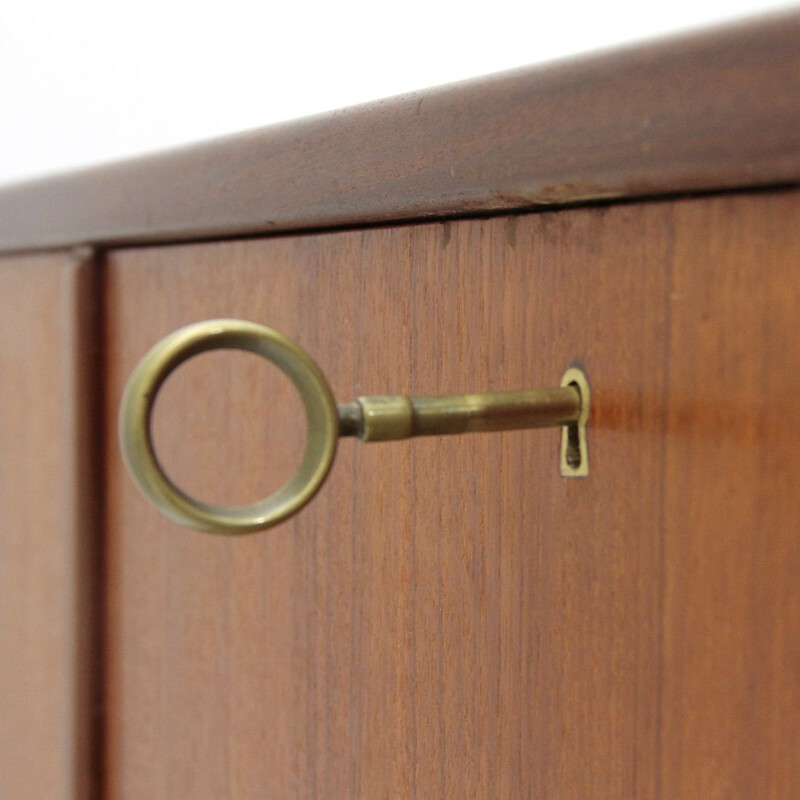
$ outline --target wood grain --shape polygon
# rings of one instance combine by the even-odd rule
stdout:
[[[137,494],[109,440],[108,787],[111,798],[308,798],[485,797],[788,798],[800,793],[800,581],[798,334],[800,194],[777,192],[243,242],[147,249],[111,254],[108,280],[109,432],[122,385],[136,361],[154,341],[182,324],[215,316],[235,316],[270,324],[302,343],[322,365],[341,401],[363,393],[485,390],[553,384],[572,360],[579,359],[592,380],[591,475],[586,481],[558,478],[557,431],[466,436],[380,445],[343,441],[330,480],[310,507],[288,524],[262,535],[228,541],[179,528],[163,519]],[[178,375],[159,413],[163,457],[197,495],[248,500],[284,474],[297,445],[299,419],[270,425],[287,389],[223,358]]]
[[[82,253],[0,260],[0,565],[0,797],[38,800],[42,798],[97,798],[100,682],[97,643],[99,593],[97,584],[98,528],[97,449],[94,445],[98,423],[95,388],[98,384],[95,269],[91,255]]]
[[[663,612],[664,616],[662,772],[664,797],[743,798],[788,798],[800,793],[800,505],[800,348],[798,344],[800,296],[800,197],[795,194],[758,201],[729,197],[704,206],[692,236],[675,236],[672,277],[665,500]],[[694,222],[689,206],[678,207],[674,223],[677,231]]]
[[[795,9],[765,18],[461,83],[235,136],[215,142],[5,188],[0,193],[0,250],[40,248],[90,242],[105,244],[195,239],[468,214],[548,205],[800,182],[800,13]]]

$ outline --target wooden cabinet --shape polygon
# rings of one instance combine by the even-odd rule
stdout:
[[[609,86],[621,74],[641,83],[643,64],[668,85],[685,63],[696,67],[685,83],[723,74],[711,121],[673,101],[632,97],[618,113],[651,121],[631,135],[671,148],[641,162],[619,161],[595,187],[562,188],[561,200],[584,205],[532,211],[530,184],[516,202],[459,183],[470,161],[453,154],[450,179],[440,179],[439,220],[408,220],[407,173],[382,198],[362,190],[359,203],[306,189],[306,206],[274,236],[251,200],[240,215],[221,191],[216,224],[175,204],[162,228],[115,229],[111,207],[103,236],[61,216],[75,229],[57,243],[94,241],[93,253],[10,257],[0,264],[3,366],[2,562],[2,708],[23,735],[4,739],[0,794],[11,797],[214,798],[576,797],[587,798],[790,798],[800,790],[800,477],[798,308],[800,300],[800,166],[799,133],[776,123],[800,111],[786,87],[800,72],[798,53],[783,47],[800,28],[795,16],[607,59]],[[590,476],[576,481],[558,476],[558,431],[509,432],[368,445],[343,440],[329,480],[309,507],[273,531],[240,538],[217,537],[178,527],[146,503],[124,470],[115,435],[120,393],[137,360],[160,338],[188,322],[230,316],[271,325],[297,341],[321,364],[340,402],[368,392],[425,394],[555,385],[568,364],[580,363],[591,381]],[[276,488],[297,462],[305,429],[299,404],[287,379],[253,357],[225,352],[198,356],[169,380],[155,410],[159,457],[180,484],[207,501],[250,502]],[[509,93],[569,91],[578,66],[496,80]],[[717,171],[687,183],[676,166],[708,151],[710,130],[759,128],[764,137],[718,136]],[[69,179],[90,197],[153,171],[153,160]],[[171,156],[176,166],[209,162],[214,175],[256,147],[255,139],[231,142],[210,161],[199,153]],[[19,209],[65,192],[64,178],[0,194],[0,205]],[[479,116],[477,88],[432,94],[440,131],[459,124],[444,112],[462,101]],[[660,175],[659,198],[619,190],[627,202],[586,203],[606,197],[625,183]],[[502,152],[523,171],[532,146],[524,125]],[[425,104],[425,96],[371,112],[374,126]],[[343,123],[335,118],[296,130],[316,145]],[[608,117],[594,132],[600,145],[616,136]],[[444,152],[428,144],[426,157],[435,173]],[[748,63],[759,81],[743,82],[736,64]],[[132,220],[148,211],[137,198],[127,200]],[[238,175],[242,192],[254,196],[258,185]],[[754,94],[747,114],[733,102]],[[483,122],[487,142],[498,112]],[[353,181],[368,180],[362,159]],[[525,120],[529,107],[503,112]],[[673,117],[659,128],[658,107]]]

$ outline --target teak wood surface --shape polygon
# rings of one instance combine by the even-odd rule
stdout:
[[[471,214],[614,199],[800,183],[800,11],[794,9],[760,18],[435,88],[180,149],[0,189],[0,250],[20,250],[90,243],[108,246],[123,243],[192,240]]]
[[[106,289],[107,385],[107,788],[109,798],[619,798],[778,799],[800,795],[800,471],[800,336],[800,193],[738,195],[272,239],[123,251],[109,254]],[[342,402],[367,393],[437,393],[552,385],[574,360],[583,365],[591,381],[590,476],[585,481],[559,478],[557,431],[475,435],[379,445],[342,441],[330,479],[311,506],[277,530],[235,540],[195,533],[167,522],[139,496],[121,464],[114,436],[120,390],[137,360],[158,338],[189,322],[224,315],[267,323],[295,339],[317,359]],[[249,357],[222,353],[189,362],[166,386],[155,417],[159,452],[178,481],[204,500],[251,501],[285,477],[301,445],[303,422],[289,386]]]
[[[101,620],[97,567],[101,543],[97,528],[99,503],[94,442],[99,419],[95,402],[97,385],[95,268],[89,253],[0,259],[0,798],[93,799],[98,781],[100,675],[96,636]]]

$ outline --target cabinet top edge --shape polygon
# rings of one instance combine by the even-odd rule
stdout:
[[[91,245],[109,246],[252,235],[472,215],[613,200],[800,183],[800,11],[795,9],[752,20],[422,91],[183,148],[0,188],[0,252]]]

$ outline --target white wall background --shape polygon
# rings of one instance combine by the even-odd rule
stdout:
[[[215,136],[483,74],[786,7],[793,3],[752,0],[673,0],[653,5],[645,1],[543,2],[405,0],[389,3],[340,0],[324,3],[179,0],[140,0],[123,3],[107,0],[0,0],[0,182],[7,182]]]

